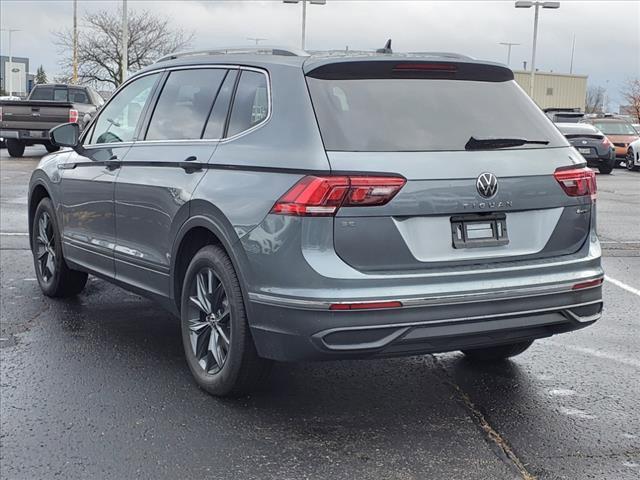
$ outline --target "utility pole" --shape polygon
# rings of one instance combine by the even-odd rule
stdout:
[[[122,48],[121,55],[121,83],[124,83],[127,77],[128,69],[128,30],[127,7],[127,0],[123,0],[122,21],[122,25],[121,44]]]
[[[8,42],[9,72],[5,67],[5,88],[7,88],[7,94],[12,96],[12,89],[13,87],[12,82],[13,72],[12,49],[11,45],[12,37],[13,32],[21,31],[18,29],[14,29],[8,28],[6,29],[0,29],[0,31],[8,32]],[[6,85],[8,80],[8,86]]]
[[[77,85],[78,81],[78,43],[77,20],[77,0],[74,0],[73,3],[73,68],[72,83]]]
[[[571,52],[570,69],[570,74],[572,74],[573,70],[574,56],[576,39],[576,35],[574,33],[573,37],[572,48]]]
[[[537,41],[537,37],[539,14],[539,8],[541,7],[547,9],[557,9],[561,6],[559,1],[540,1],[518,0],[514,3],[516,8],[528,8],[535,7],[534,19],[533,42],[531,63],[530,84],[530,90],[529,94],[532,99],[534,95],[535,65]]]
[[[507,46],[507,61],[506,65],[510,67],[511,50],[513,46],[517,46],[521,44],[518,43],[506,42],[499,42],[500,46],[501,45]]]

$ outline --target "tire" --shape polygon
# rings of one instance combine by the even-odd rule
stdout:
[[[463,352],[470,360],[487,361],[497,361],[502,360],[519,355],[529,348],[532,345],[533,341],[526,341],[517,343],[476,349],[463,350]]]
[[[217,396],[239,396],[250,392],[262,384],[268,376],[272,362],[259,357],[251,335],[240,284],[232,263],[222,247],[214,245],[202,247],[194,256],[187,269],[184,280],[181,298],[181,327],[184,351],[187,363],[198,385],[210,394]]]
[[[635,171],[639,168],[634,165],[634,157],[633,159],[634,154],[632,150],[630,149],[627,154],[626,161],[625,160],[626,166],[626,168],[630,171]]]
[[[602,174],[610,174],[612,171],[614,167],[615,163],[615,159],[611,160],[607,160],[607,162],[606,163],[602,163],[598,168],[599,172]]]
[[[6,145],[8,152],[10,156],[18,158],[23,156],[25,148],[25,144],[19,140],[11,139],[6,139]]]
[[[84,272],[73,270],[68,267],[63,256],[60,232],[57,223],[53,206],[51,200],[45,197],[41,200],[36,209],[32,226],[32,249],[37,279],[43,293],[47,296],[56,298],[69,297],[80,293],[86,284],[88,275]]]
[[[47,142],[49,143],[45,143],[44,145],[48,153],[52,153],[57,151],[60,150],[60,147],[56,146],[51,143]]]

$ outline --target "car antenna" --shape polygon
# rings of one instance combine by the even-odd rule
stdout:
[[[388,39],[384,47],[376,50],[376,53],[391,54],[393,53],[391,46],[392,39]]]

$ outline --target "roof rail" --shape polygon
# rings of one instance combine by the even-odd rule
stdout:
[[[212,49],[195,51],[177,52],[166,55],[157,59],[155,63],[187,57],[196,56],[216,55],[237,54],[259,54],[268,55],[291,56],[310,56],[306,51],[293,48],[272,46],[263,46],[261,47],[224,47],[216,49]]]
[[[408,54],[413,55],[422,55],[427,56],[442,57],[454,59],[473,60],[473,57],[461,54],[449,52],[425,51],[416,51],[414,52],[408,52]]]

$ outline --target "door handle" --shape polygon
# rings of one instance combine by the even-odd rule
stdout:
[[[195,156],[191,156],[187,157],[184,161],[188,162],[192,162],[197,160],[197,157]]]

